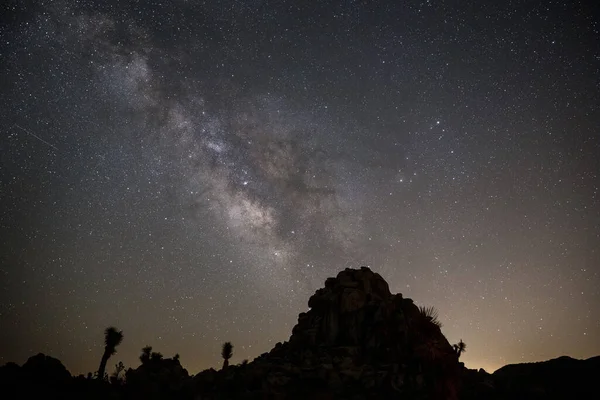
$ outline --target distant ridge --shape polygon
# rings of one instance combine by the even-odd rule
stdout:
[[[462,399],[481,399],[485,398],[496,399],[547,399],[552,400],[565,399],[595,399],[600,398],[600,391],[596,382],[600,376],[600,355],[582,360],[572,358],[568,356],[562,356],[557,358],[545,361],[515,364],[510,364],[500,368],[491,375],[481,371],[470,370],[465,373],[463,382],[464,386]]]
[[[589,363],[600,363],[600,356],[591,357],[586,359],[576,359],[569,356],[564,355],[562,356],[548,360],[538,361],[523,363],[508,364],[496,370],[493,374],[502,374],[513,369],[524,369],[529,366],[537,366],[546,365],[554,367],[562,366],[567,367],[575,366],[582,362]]]

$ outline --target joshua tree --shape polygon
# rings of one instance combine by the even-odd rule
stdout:
[[[119,363],[115,365],[115,370],[110,379],[111,383],[115,384],[119,384],[122,383],[121,373],[125,370],[125,366],[124,366],[123,362],[120,361]]]
[[[223,370],[229,366],[229,360],[232,356],[233,345],[229,342],[225,342],[222,347],[222,351],[221,353],[224,360],[223,366]]]
[[[123,338],[122,331],[118,331],[115,327],[108,327],[105,331],[105,347],[103,355],[100,364],[98,372],[98,379],[104,380],[105,375],[105,371],[107,362],[110,357],[116,353],[116,347],[122,342]]]
[[[150,360],[153,361],[161,361],[163,359],[163,355],[159,352],[152,352],[151,357],[150,355]]]
[[[466,345],[461,338],[458,344],[454,344],[453,347],[456,353],[458,358],[460,358],[461,354],[465,352],[466,352]]]
[[[151,346],[147,346],[142,349],[142,353],[139,358],[142,363],[143,364],[147,363],[150,359],[152,351],[152,347]]]

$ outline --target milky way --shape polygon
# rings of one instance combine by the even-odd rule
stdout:
[[[449,341],[467,341],[466,365],[493,369],[507,363],[539,360],[565,354],[581,358],[600,353],[599,282],[600,208],[598,204],[598,31],[590,10],[576,4],[509,2],[501,5],[461,4],[462,9],[438,2],[356,2],[303,6],[300,2],[176,1],[171,4],[108,2],[102,5],[63,1],[31,6],[8,4],[2,14],[1,189],[0,324],[13,327],[0,333],[0,361],[22,361],[39,351],[61,358],[72,372],[94,371],[101,352],[103,328],[114,324],[126,333],[117,357],[133,367],[140,349],[148,344],[167,355],[181,353],[183,364],[193,372],[219,364],[219,343],[231,339],[237,361],[256,356],[288,337],[310,294],[343,268],[369,265],[387,279],[392,289],[424,305],[437,306]]]

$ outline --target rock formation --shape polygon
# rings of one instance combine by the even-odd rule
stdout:
[[[139,399],[188,398],[186,391],[186,384],[189,378],[188,371],[182,367],[177,357],[164,359],[156,357],[143,362],[137,369],[129,369],[126,373],[127,390],[128,398]]]
[[[24,398],[38,398],[43,396],[45,399],[64,398],[64,394],[69,391],[72,380],[72,376],[62,363],[57,359],[40,353],[31,357],[20,367],[16,364],[10,363],[0,368],[0,397],[5,398],[16,396]],[[5,397],[8,393],[9,397]]]
[[[23,374],[28,378],[53,384],[64,384],[69,382],[71,375],[60,360],[46,355],[42,353],[37,354],[37,355],[30,357],[22,367]]]
[[[392,295],[386,282],[380,275],[363,266],[359,269],[346,269],[333,278],[326,279],[324,288],[319,289],[308,301],[309,311],[301,314],[288,342],[278,344],[268,353],[263,354],[247,365],[231,367],[224,371],[207,370],[195,377],[199,399],[273,398],[284,399],[319,398],[357,399],[394,398],[421,399],[456,399],[461,369],[456,353],[441,332],[439,325],[429,316],[419,310],[412,300],[403,298],[401,294]]]

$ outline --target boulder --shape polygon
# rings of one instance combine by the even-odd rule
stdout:
[[[228,371],[229,380],[222,371],[196,376],[199,399],[216,399],[225,392],[229,399],[251,399],[278,398],[282,399],[317,398],[355,399],[386,398],[402,394],[405,399],[456,399],[460,381],[461,369],[456,353],[433,320],[419,310],[412,300],[403,298],[401,294],[392,294],[386,281],[378,274],[365,267],[358,269],[345,269],[334,278],[326,279],[324,287],[319,289],[308,299],[309,310],[301,313],[288,341],[277,344],[273,350],[259,357],[243,368]]]

